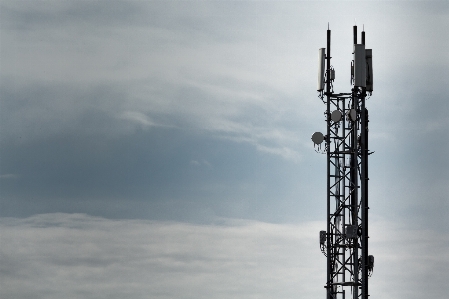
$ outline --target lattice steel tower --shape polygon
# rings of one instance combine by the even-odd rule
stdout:
[[[366,98],[373,93],[372,49],[365,49],[365,34],[363,30],[361,44],[357,44],[357,26],[353,26],[354,39],[354,55],[351,64],[351,81],[352,89],[350,93],[334,93],[333,84],[335,77],[335,72],[331,64],[331,30],[327,29],[327,48],[319,48],[319,64],[318,85],[319,97],[327,106],[325,114],[327,126],[327,135],[317,132],[313,134],[312,139],[319,152],[326,153],[327,157],[327,231],[320,231],[320,248],[327,258],[326,299],[357,298],[368,299],[368,277],[371,276],[374,264],[374,257],[368,253],[368,157],[370,153],[368,149],[368,111],[365,106]]]

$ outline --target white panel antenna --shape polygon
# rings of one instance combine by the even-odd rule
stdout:
[[[317,91],[321,91],[324,90],[324,84],[325,64],[325,48],[321,48],[319,49],[318,66],[318,76],[317,87]]]

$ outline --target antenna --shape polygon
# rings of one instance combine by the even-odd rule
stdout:
[[[315,147],[319,147],[317,152],[326,153],[327,169],[327,207],[326,230],[320,231],[319,238],[320,249],[326,257],[327,262],[326,291],[326,299],[345,299],[347,295],[354,299],[368,299],[368,279],[372,274],[374,263],[374,257],[368,254],[368,142],[368,111],[365,106],[367,93],[371,94],[373,81],[372,54],[372,49],[365,49],[365,37],[364,24],[361,39],[362,44],[357,44],[357,33],[356,18],[353,28],[353,64],[351,69],[353,73],[352,88],[349,93],[334,93],[332,86],[334,78],[334,70],[331,66],[331,33],[328,22],[327,39],[327,47],[319,49],[318,84],[319,97],[326,105],[326,115],[327,133],[316,132],[311,136]],[[324,145],[324,152],[319,151]],[[326,88],[324,93],[324,84]]]
[[[324,135],[320,132],[315,132],[312,136],[312,141],[317,145],[321,144],[324,140]]]
[[[319,48],[318,61],[318,74],[317,91],[323,91],[324,87],[325,63],[325,48],[321,48],[320,50]]]
[[[354,86],[357,87],[366,87],[366,60],[365,45],[363,44],[354,44]]]
[[[373,72],[372,53],[372,49],[367,49],[365,50],[366,56],[366,91],[370,93],[372,93],[373,89]]]
[[[331,114],[331,120],[335,123],[339,122],[342,118],[342,113],[338,110],[334,110]]]
[[[365,37],[364,24],[363,26],[362,35],[361,39],[362,37],[362,44],[365,45]]]

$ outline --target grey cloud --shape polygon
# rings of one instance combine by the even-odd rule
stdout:
[[[448,122],[445,113],[449,107],[444,95],[444,74],[448,72],[448,68],[443,65],[439,67],[415,65],[411,65],[394,71],[398,79],[391,82],[401,87],[399,94],[383,92],[380,96],[381,101],[374,97],[368,101],[371,107],[370,112],[370,132],[385,132],[383,138],[374,137],[370,145],[376,153],[370,157],[371,165],[371,180],[372,204],[381,209],[383,214],[392,217],[402,217],[409,218],[410,225],[416,227],[429,227],[440,230],[446,230],[448,226],[447,218],[443,216],[449,209],[447,202],[447,183],[449,179],[447,149],[449,145],[447,139],[442,137]],[[433,77],[433,73],[442,74]]]
[[[325,224],[321,222],[305,222],[299,225],[279,225],[260,222],[216,218],[214,225],[195,225],[176,222],[168,222],[133,220],[110,220],[79,214],[59,214],[37,215],[27,219],[1,218],[2,245],[0,253],[5,262],[1,266],[0,294],[5,298],[19,297],[24,298],[79,298],[82,293],[83,298],[148,298],[209,298],[213,296],[217,298],[246,298],[250,297],[269,298],[281,295],[285,298],[311,298],[323,295],[322,287],[325,281],[325,259],[318,247],[317,233]],[[449,241],[447,233],[440,234],[427,230],[409,231],[402,223],[376,220],[371,231],[371,254],[375,255],[375,266],[371,284],[371,295],[383,298],[421,298],[429,294],[436,297],[445,297],[444,273],[449,261],[445,252]]]
[[[372,212],[402,218],[414,223],[419,215],[421,224],[446,229],[445,217],[434,217],[447,211],[446,196],[447,175],[445,127],[447,123],[444,79],[447,73],[447,39],[442,38],[449,27],[446,2],[405,3],[393,2],[342,3],[276,2],[106,2],[44,2],[2,1],[1,85],[1,102],[2,174],[16,173],[21,176],[15,180],[2,180],[3,205],[20,211],[30,208],[22,215],[59,210],[83,212],[90,208],[98,215],[140,217],[158,217],[157,213],[140,202],[129,203],[126,199],[152,195],[163,200],[157,203],[181,217],[185,208],[235,217],[263,218],[278,221],[302,217],[303,211],[313,209],[317,215],[324,198],[325,159],[313,151],[310,134],[325,128],[322,105],[314,90],[316,74],[316,49],[325,46],[326,21],[330,21],[333,37],[333,62],[337,72],[336,91],[348,91],[353,16],[366,25],[368,46],[374,49],[375,93],[369,101],[371,148],[377,153],[370,157]],[[217,172],[213,175],[193,172],[207,170],[188,163],[208,160]],[[115,206],[115,212],[104,212],[103,206]],[[148,188],[147,179],[151,174],[154,181]],[[222,201],[221,205],[210,205],[210,201]],[[300,162],[294,166],[289,165],[290,161]],[[276,157],[287,158],[281,163]]]
[[[297,56],[292,47],[273,46],[288,43],[288,35],[273,33],[256,35],[256,39],[245,40],[246,30],[237,30],[236,25],[246,18],[243,11],[236,12],[233,5],[224,10],[220,8],[223,4],[205,3],[197,9],[189,8],[192,3],[179,3],[174,6],[158,2],[147,5],[133,2],[129,5],[143,5],[143,9],[132,9],[132,14],[141,15],[142,11],[155,10],[148,17],[149,22],[145,27],[129,21],[126,28],[111,25],[100,23],[103,18],[112,18],[112,14],[120,14],[120,2],[116,2],[104,11],[98,7],[110,5],[105,3],[65,2],[51,9],[25,2],[27,4],[6,10],[6,23],[28,19],[26,15],[35,11],[38,19],[56,23],[54,27],[27,27],[17,31],[14,26],[3,31],[3,53],[9,57],[2,71],[2,81],[5,86],[17,86],[9,89],[10,95],[15,100],[33,85],[52,94],[49,99],[39,102],[40,93],[27,95],[35,103],[25,112],[18,115],[12,111],[17,124],[6,124],[6,129],[25,127],[39,128],[49,122],[48,128],[40,131],[49,132],[58,128],[62,131],[71,126],[70,119],[81,119],[83,114],[94,108],[120,119],[127,113],[137,111],[157,125],[185,126],[236,135],[238,140],[251,142],[258,148],[281,155],[298,157],[297,142],[284,121],[300,126],[294,119],[299,119],[296,114],[289,115],[278,103],[288,103],[297,106],[292,90],[297,81],[283,79],[277,75],[296,74],[288,58]],[[231,27],[224,24],[216,25],[236,38],[235,42],[214,39],[215,34],[200,36],[196,39],[195,32],[200,32],[216,21],[218,14],[223,22],[235,24]],[[64,19],[63,15],[84,16],[90,20],[97,11],[99,26],[94,30],[83,30],[92,26],[68,17],[69,23],[58,24],[54,18]],[[183,20],[202,23],[196,30],[183,32],[189,25],[182,24]],[[84,91],[95,89],[106,91],[109,87],[112,91],[108,98]],[[157,26],[171,19],[175,27],[161,28]],[[261,47],[257,43],[271,37],[271,42]],[[282,50],[283,55],[272,56],[273,51]],[[276,57],[277,62],[271,64],[269,57]],[[273,130],[271,119],[278,120]],[[227,16],[236,16],[237,20],[230,21]],[[10,3],[5,3],[6,8],[15,6]],[[249,26],[257,32],[255,23]],[[25,105],[25,101],[18,101],[17,105]],[[18,11],[24,13],[23,17],[17,16]],[[262,131],[273,133],[261,136]],[[134,122],[135,126],[140,126],[143,122]],[[251,11],[245,3],[245,11]],[[35,130],[28,130],[31,136]],[[34,121],[27,118],[31,114]],[[275,112],[275,118],[269,116]]]
[[[9,174],[4,174],[0,175],[0,179],[15,179],[19,178],[19,176],[15,174],[7,173]]]
[[[58,134],[100,135],[124,134],[128,129],[114,119],[123,108],[123,102],[126,98],[126,94],[115,86],[101,85],[80,88],[75,85],[34,82],[21,83],[2,79],[2,110],[1,114],[2,134],[1,138],[3,142],[24,144],[32,141],[45,139]]]
[[[37,2],[24,0],[19,2],[13,1],[2,1],[2,10],[4,13],[4,18],[2,18],[2,28],[15,29],[31,29],[66,26],[76,24],[83,26],[100,25],[112,25],[125,24],[138,20],[142,7],[137,1],[120,1],[116,0],[107,2],[101,1],[41,1]]]
[[[410,290],[409,286],[413,285],[413,288],[425,290],[426,296],[445,297],[442,293],[446,287],[439,288],[444,285],[447,278],[445,271],[448,265],[449,260],[445,252],[449,242],[447,232],[442,233],[436,230],[418,228],[410,229],[409,225],[392,221],[375,221],[370,233],[371,251],[375,257],[375,281],[374,278],[370,289],[373,297],[377,295],[383,298],[397,298],[414,297],[419,298],[414,291]],[[380,294],[380,290],[385,291],[387,294]]]
[[[47,214],[20,221],[12,219],[2,219],[2,238],[9,244],[1,247],[2,256],[11,262],[2,266],[2,297],[19,296],[23,298],[34,292],[34,298],[51,298],[63,295],[67,298],[77,298],[80,291],[84,291],[84,298],[121,297],[125,295],[129,298],[165,298],[169,297],[188,298],[192,297],[205,298],[215,295],[219,298],[256,296],[272,296],[277,293],[287,297],[295,297],[297,280],[309,280],[300,292],[313,294],[312,286],[318,283],[310,278],[310,273],[317,274],[310,260],[291,255],[301,246],[304,250],[310,250],[306,244],[311,235],[306,229],[314,226],[301,228],[260,223],[239,223],[214,226],[198,226],[174,223],[135,221],[114,221],[80,215]],[[30,237],[16,238],[17,234]]]
[[[152,127],[117,139],[94,135],[88,137],[67,132],[46,139],[32,142],[20,147],[4,145],[2,154],[10,158],[2,164],[3,171],[20,173],[18,180],[2,180],[2,215],[13,216],[24,216],[48,212],[81,212],[115,218],[179,219],[197,223],[208,222],[210,215],[259,219],[277,222],[287,219],[294,221],[302,211],[308,210],[308,217],[314,218],[319,210],[318,194],[314,194],[313,180],[319,180],[319,166],[314,166],[314,176],[310,175],[311,171],[298,171],[297,165],[275,155],[264,156],[247,143],[240,143],[179,129],[160,127]],[[307,160],[307,165],[319,162],[319,157]],[[307,199],[298,201],[298,194]],[[198,167],[191,161],[198,161]]]

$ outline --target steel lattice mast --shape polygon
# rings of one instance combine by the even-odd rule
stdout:
[[[351,64],[351,80],[352,88],[351,93],[334,93],[332,84],[335,78],[335,72],[331,64],[331,30],[327,29],[327,48],[320,49],[319,56],[319,65],[318,86],[319,96],[326,105],[326,114],[327,131],[326,135],[317,132],[311,137],[320,152],[323,141],[325,146],[323,150],[327,156],[327,231],[320,231],[320,248],[327,258],[327,264],[326,299],[345,298],[351,294],[353,299],[368,299],[368,278],[372,272],[374,264],[374,257],[368,254],[368,154],[368,111],[365,106],[366,95],[371,95],[373,88],[372,59],[372,49],[365,49],[365,31],[362,32],[362,43],[357,45],[357,27],[354,25],[354,59]]]

